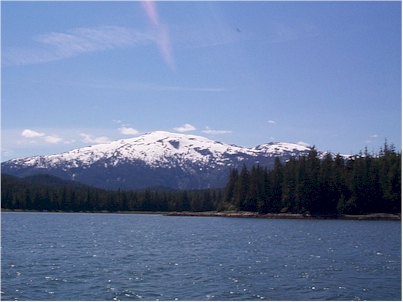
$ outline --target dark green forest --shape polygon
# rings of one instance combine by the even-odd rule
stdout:
[[[367,151],[363,154],[352,157],[347,161],[337,154],[334,158],[328,153],[323,159],[319,159],[317,150],[312,148],[307,157],[291,158],[283,166],[277,158],[274,167],[271,171],[258,166],[249,170],[245,167],[240,171],[232,170],[224,193],[225,203],[238,210],[265,213],[277,213],[281,212],[294,213],[306,213],[329,216],[336,216],[342,214],[395,213],[401,213],[401,153],[397,153],[385,143],[384,149],[375,155],[370,155]]]
[[[1,200],[2,209],[21,210],[51,211],[94,212],[145,211],[158,212],[181,211],[213,211],[221,198],[222,189],[214,189],[179,191],[169,190],[166,188],[161,188],[147,189],[142,191],[106,190],[92,187],[69,181],[67,182],[49,175],[37,175],[22,179],[12,176],[6,174],[2,174],[1,185],[2,183]]]
[[[333,157],[329,154],[320,160],[317,150],[313,147],[307,156],[291,158],[283,165],[277,157],[273,170],[269,170],[265,167],[255,166],[249,169],[245,166],[240,170],[232,169],[229,174],[229,178],[225,188],[181,191],[149,189],[141,191],[128,191],[122,190],[114,191],[95,188],[49,176],[39,175],[21,179],[2,173],[1,186],[1,205],[2,209],[19,210],[89,212],[113,212],[130,211],[173,212],[190,211],[194,212],[213,211],[247,211],[264,213],[308,213],[314,215],[331,217],[346,214],[401,213],[401,152],[396,152],[393,146],[388,146],[386,142],[378,154],[361,153],[346,160],[339,155]]]

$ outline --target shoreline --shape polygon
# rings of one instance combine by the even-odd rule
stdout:
[[[124,211],[110,212],[106,211],[92,212],[83,212],[61,211],[46,211],[24,210],[14,209],[16,210],[5,209],[1,209],[1,212],[40,213],[61,213],[102,214],[135,214],[171,216],[203,217],[212,217],[235,218],[249,218],[272,219],[317,219],[340,220],[382,220],[401,221],[401,214],[380,213],[376,213],[360,215],[351,215],[329,216],[320,216],[308,214],[276,213],[260,214],[256,212],[249,212],[241,211],[237,212],[233,211],[227,211],[219,212],[215,211],[207,212],[168,212],[136,211]]]
[[[329,216],[319,216],[307,214],[302,214],[280,213],[276,214],[272,213],[265,214],[261,214],[254,212],[171,212],[163,214],[165,216],[187,216],[210,217],[216,217],[239,218],[252,218],[275,219],[320,219],[343,220],[388,220],[401,221],[401,216],[393,214],[385,213],[376,213],[361,215],[351,215]]]

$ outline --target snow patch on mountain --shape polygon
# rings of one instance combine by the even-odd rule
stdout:
[[[293,143],[280,143],[282,142],[275,143],[271,142],[266,144],[256,146],[256,147],[252,148],[252,150],[256,150],[270,155],[271,156],[282,156],[286,154],[290,156],[297,156],[302,152],[309,152],[310,148],[304,145],[297,144]]]

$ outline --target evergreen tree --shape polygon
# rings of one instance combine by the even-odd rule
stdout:
[[[209,189],[203,191],[203,199],[202,197],[203,202],[203,206],[201,210],[202,211],[210,211],[214,210],[213,199],[211,192]]]
[[[259,166],[257,167],[253,166],[249,175],[247,190],[247,191],[244,198],[243,206],[243,210],[246,211],[256,212],[259,198]]]
[[[268,197],[268,201],[269,203],[268,208],[268,212],[276,213],[280,212],[282,208],[283,192],[282,188],[283,188],[284,177],[283,172],[283,166],[280,160],[277,156],[275,159],[274,167],[272,173],[270,173],[268,178],[270,191],[269,190],[270,195]]]
[[[307,185],[306,189],[309,196],[309,201],[306,208],[309,211],[315,213],[321,213],[320,187],[319,179],[320,165],[320,160],[318,157],[318,151],[313,146],[308,154],[307,162],[308,160],[307,178],[308,180],[306,185]]]
[[[249,173],[247,167],[244,165],[239,175],[234,191],[234,198],[235,204],[239,210],[244,211],[246,210],[245,203],[248,192],[249,186]]]
[[[230,170],[229,179],[225,188],[225,202],[228,204],[235,204],[235,189],[238,181],[239,175],[238,170],[235,168]]]
[[[282,191],[277,193],[282,197],[282,206],[284,206],[280,211],[291,212],[299,212],[298,196],[298,192],[297,173],[298,172],[297,165],[297,160],[294,158],[290,158],[284,168],[282,186]]]
[[[142,211],[155,211],[155,206],[153,203],[152,199],[151,190],[150,189],[146,189],[142,195],[141,208]]]
[[[329,151],[322,160],[320,166],[320,173],[319,177],[320,187],[320,192],[319,196],[320,202],[318,209],[318,212],[322,214],[335,215],[337,212],[337,204],[339,200],[339,195],[337,191],[336,193],[335,186],[335,180],[333,172],[333,159]]]
[[[191,210],[191,206],[190,199],[188,195],[187,191],[182,191],[181,197],[182,203],[182,209],[178,208],[178,211],[189,211]]]

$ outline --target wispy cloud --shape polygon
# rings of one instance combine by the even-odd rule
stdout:
[[[83,137],[82,142],[87,143],[93,143],[98,144],[107,143],[112,142],[110,141],[112,140],[105,136],[94,137],[93,135],[82,133],[80,133],[80,136]]]
[[[169,91],[184,91],[205,92],[219,92],[227,90],[224,88],[216,88],[210,87],[212,88],[204,87],[193,87],[173,86],[161,86],[151,85],[153,86],[149,86],[149,88],[153,88],[154,90]]]
[[[69,86],[75,85],[74,86],[95,88],[100,89],[120,90],[137,91],[147,91],[188,92],[204,92],[208,93],[223,92],[228,91],[228,88],[218,87],[190,87],[182,86],[162,85],[158,84],[135,81],[120,80],[110,79],[92,79],[85,81],[73,81],[68,83]],[[113,121],[118,123],[121,121]]]
[[[270,124],[274,124],[277,123],[273,120],[269,120],[268,123]]]
[[[287,23],[289,24],[274,21],[271,23],[271,27],[269,28],[268,33],[269,41],[273,43],[279,43],[291,40],[295,40],[303,38],[313,37],[319,34],[317,27],[312,24],[305,21],[298,20],[293,23]]]
[[[43,63],[73,57],[81,54],[134,46],[148,44],[156,41],[156,36],[151,32],[144,32],[134,29],[115,26],[103,26],[92,28],[78,28],[70,30],[66,32],[52,32],[33,37],[33,40],[39,44],[35,47],[25,48],[5,48],[2,52],[2,62],[6,65],[23,65]]]
[[[49,143],[55,144],[61,142],[65,141],[61,138],[56,135],[48,135],[44,137],[44,140]]]
[[[206,127],[206,129],[202,131],[203,133],[216,135],[219,134],[228,134],[233,132],[229,130],[215,130],[211,129],[208,127]]]
[[[375,143],[377,141],[378,135],[379,134],[372,134],[374,135],[369,135],[369,137],[370,139],[365,140],[365,143],[368,144]]]
[[[27,47],[4,47],[2,50],[2,64],[10,66],[37,64],[45,63],[69,58],[88,53],[92,53],[128,47],[132,47],[153,44],[157,45],[164,60],[171,69],[175,69],[175,64],[171,45],[172,41],[184,47],[193,48],[221,45],[240,41],[245,38],[245,33],[240,34],[233,28],[195,28],[191,26],[181,27],[171,27],[163,23],[159,20],[155,3],[151,1],[144,1],[143,6],[147,15],[151,21],[151,26],[146,30],[108,25],[96,27],[86,27],[67,30],[63,32],[50,32],[32,37],[31,40],[35,44]]]
[[[187,124],[183,125],[184,126],[174,128],[174,130],[175,130],[182,133],[183,132],[187,132],[196,130],[196,129],[193,125],[189,124]]]
[[[13,156],[16,153],[13,150],[5,148],[1,148],[1,152],[2,156],[9,157]]]

